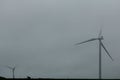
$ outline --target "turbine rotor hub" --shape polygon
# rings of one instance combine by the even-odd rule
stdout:
[[[103,40],[104,39],[102,35],[99,39],[99,40]]]

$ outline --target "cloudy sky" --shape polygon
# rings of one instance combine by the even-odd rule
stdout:
[[[37,78],[39,77],[46,78],[98,78],[98,64],[99,60],[98,47],[98,42],[96,41],[84,44],[84,45],[75,46],[74,44],[91,38],[95,38],[98,36],[101,25],[103,25],[103,31],[102,35],[105,37],[103,42],[106,47],[115,61],[111,61],[109,57],[106,54],[104,50],[102,50],[102,78],[120,78],[120,41],[120,35],[119,37],[120,31],[120,0],[0,0],[0,76],[8,77],[12,77],[11,71],[5,66],[12,66],[10,67],[16,66],[15,77],[24,77],[29,76]]]

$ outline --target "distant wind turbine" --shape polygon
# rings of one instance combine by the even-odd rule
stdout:
[[[103,78],[102,77],[101,62],[102,64],[101,60],[102,56],[101,55],[101,49],[102,47],[113,62],[113,59],[107,50],[103,43],[102,44],[103,36],[101,35],[102,33],[102,28],[101,28],[99,33],[98,38],[93,38],[79,43],[78,43],[74,45],[79,45],[87,42],[94,41],[98,40],[99,42],[99,79]]]
[[[12,72],[13,80],[15,78],[15,74],[14,74],[16,67],[12,67],[8,66],[6,67],[8,68],[13,71]]]

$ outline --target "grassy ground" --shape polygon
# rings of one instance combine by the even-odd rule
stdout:
[[[29,78],[15,78],[14,80],[20,80],[24,79],[22,80],[27,79],[27,80],[32,79],[41,80],[42,79],[55,80],[75,80],[70,78],[65,78],[67,79],[63,78],[33,78],[27,77]],[[8,78],[0,77],[0,80],[12,80],[14,79],[12,78]],[[76,80],[100,80],[98,79],[88,79],[90,78],[84,79],[86,78],[82,79],[81,78],[79,79],[75,79]],[[120,80],[120,79],[100,79],[103,80]]]
[[[59,79],[55,78],[57,79],[53,78],[30,78],[32,79],[41,80],[42,79],[55,80],[100,80],[98,79]],[[29,78],[15,78],[14,80],[15,80],[27,79],[31,79]],[[100,79],[103,80],[120,80],[120,79]],[[13,80],[12,78],[8,78],[4,79],[0,79],[1,80],[8,80],[6,79],[10,80]]]

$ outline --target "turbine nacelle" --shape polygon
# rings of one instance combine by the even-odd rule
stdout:
[[[103,40],[104,39],[103,36],[101,36],[97,39],[99,40]]]

